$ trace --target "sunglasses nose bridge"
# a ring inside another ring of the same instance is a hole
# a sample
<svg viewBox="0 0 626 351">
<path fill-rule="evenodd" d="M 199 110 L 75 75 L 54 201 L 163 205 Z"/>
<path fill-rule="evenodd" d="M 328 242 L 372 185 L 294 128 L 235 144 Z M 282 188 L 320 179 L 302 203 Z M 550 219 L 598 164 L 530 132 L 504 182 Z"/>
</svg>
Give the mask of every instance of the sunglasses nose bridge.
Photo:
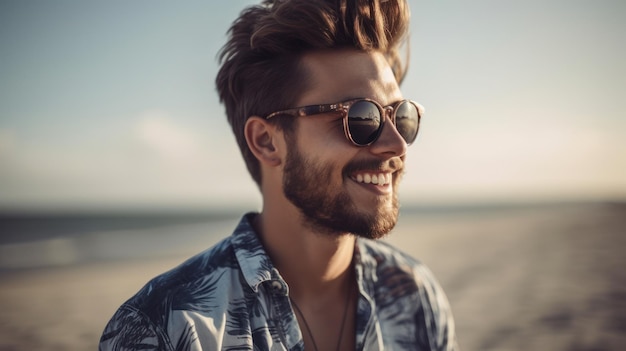
<svg viewBox="0 0 626 351">
<path fill-rule="evenodd" d="M 395 110 L 392 106 L 385 106 L 387 107 L 383 107 L 383 112 L 385 116 L 385 118 L 390 119 L 388 120 L 392 122 L 392 124 L 395 124 L 395 112 L 394 114 Z"/>
</svg>

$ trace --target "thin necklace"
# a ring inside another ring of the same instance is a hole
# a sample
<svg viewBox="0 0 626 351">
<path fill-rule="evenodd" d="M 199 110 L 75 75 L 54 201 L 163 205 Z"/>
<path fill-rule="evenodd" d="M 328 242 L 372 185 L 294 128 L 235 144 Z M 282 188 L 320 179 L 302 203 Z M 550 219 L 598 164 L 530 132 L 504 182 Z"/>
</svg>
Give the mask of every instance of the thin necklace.
<svg viewBox="0 0 626 351">
<path fill-rule="evenodd" d="M 351 292 L 349 288 L 348 291 L 344 310 L 341 324 L 340 333 L 337 343 L 336 350 L 340 350 L 343 333 L 345 325 L 345 322 L 347 318 L 347 313 L 350 301 Z M 305 326 L 313 344 L 315 351 L 318 351 L 318 348 L 315 339 L 306 319 L 304 315 L 294 300 L 289 298 L 296 310 L 301 316 Z"/>
</svg>

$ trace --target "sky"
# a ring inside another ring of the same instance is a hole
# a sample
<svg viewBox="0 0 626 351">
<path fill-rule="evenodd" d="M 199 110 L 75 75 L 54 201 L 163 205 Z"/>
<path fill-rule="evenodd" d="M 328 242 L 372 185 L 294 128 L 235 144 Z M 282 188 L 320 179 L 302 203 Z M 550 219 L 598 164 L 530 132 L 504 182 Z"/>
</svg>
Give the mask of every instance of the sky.
<svg viewBox="0 0 626 351">
<path fill-rule="evenodd" d="M 241 10 L 256 1 L 89 1 L 0 1 L 0 209 L 214 208 L 237 206 L 260 206 L 260 194 L 246 171 L 215 90 L 214 79 L 218 68 L 217 53 L 225 41 L 225 32 Z M 493 0 L 445 1 L 409 0 L 412 12 L 410 68 L 402 88 L 405 97 L 418 101 L 427 108 L 418 139 L 408 150 L 405 176 L 399 192 L 404 203 L 443 204 L 532 201 L 626 200 L 626 114 L 622 105 L 626 97 L 626 1 L 537 0 L 506 2 Z"/>
</svg>

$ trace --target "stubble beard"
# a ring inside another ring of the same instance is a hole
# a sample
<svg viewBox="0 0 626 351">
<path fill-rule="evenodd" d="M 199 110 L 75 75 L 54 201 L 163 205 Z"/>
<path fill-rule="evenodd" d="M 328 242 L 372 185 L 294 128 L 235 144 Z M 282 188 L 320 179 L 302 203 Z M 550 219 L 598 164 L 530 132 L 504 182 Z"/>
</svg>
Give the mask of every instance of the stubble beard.
<svg viewBox="0 0 626 351">
<path fill-rule="evenodd" d="M 391 231 L 397 222 L 399 210 L 397 191 L 396 191 L 400 176 L 395 174 L 392 185 L 393 189 L 391 204 L 378 206 L 370 213 L 364 213 L 358 210 L 356 205 L 346 190 L 342 186 L 336 193 L 329 188 L 328 183 L 332 182 L 333 164 L 318 162 L 304 158 L 297 147 L 292 147 L 288 152 L 285 164 L 283 179 L 283 191 L 286 197 L 290 201 L 300 210 L 306 225 L 318 232 L 335 236 L 351 234 L 370 239 L 378 239 L 383 237 Z M 349 165 L 345 169 L 353 169 L 363 166 Z"/>
</svg>

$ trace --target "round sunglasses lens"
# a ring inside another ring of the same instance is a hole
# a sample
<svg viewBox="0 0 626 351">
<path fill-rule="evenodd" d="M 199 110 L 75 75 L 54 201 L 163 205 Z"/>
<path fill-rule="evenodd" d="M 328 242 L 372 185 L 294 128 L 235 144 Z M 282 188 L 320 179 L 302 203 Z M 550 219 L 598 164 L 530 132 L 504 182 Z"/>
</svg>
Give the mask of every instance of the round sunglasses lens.
<svg viewBox="0 0 626 351">
<path fill-rule="evenodd" d="M 376 105 L 368 101 L 358 101 L 349 108 L 348 115 L 348 128 L 353 141 L 360 145 L 366 145 L 375 140 L 378 135 L 382 118 L 379 110 Z"/>
<path fill-rule="evenodd" d="M 407 144 L 411 144 L 416 138 L 419 127 L 419 112 L 416 106 L 412 103 L 408 101 L 404 101 L 397 107 L 395 119 L 396 127 L 399 133 L 405 140 Z"/>
</svg>

